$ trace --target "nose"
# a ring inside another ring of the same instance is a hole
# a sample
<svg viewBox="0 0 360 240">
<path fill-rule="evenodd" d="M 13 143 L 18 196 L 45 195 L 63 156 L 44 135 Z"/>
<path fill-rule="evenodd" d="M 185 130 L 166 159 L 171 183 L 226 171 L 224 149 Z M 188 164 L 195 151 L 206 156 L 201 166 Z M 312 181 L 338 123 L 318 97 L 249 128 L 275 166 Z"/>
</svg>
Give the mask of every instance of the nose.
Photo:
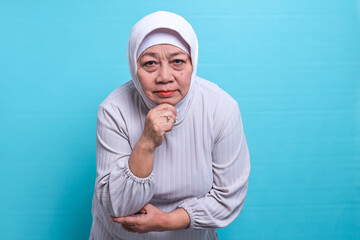
<svg viewBox="0 0 360 240">
<path fill-rule="evenodd" d="M 161 64 L 159 70 L 159 72 L 156 79 L 156 83 L 163 84 L 169 83 L 174 81 L 174 78 L 172 74 L 172 67 L 167 64 Z"/>
</svg>

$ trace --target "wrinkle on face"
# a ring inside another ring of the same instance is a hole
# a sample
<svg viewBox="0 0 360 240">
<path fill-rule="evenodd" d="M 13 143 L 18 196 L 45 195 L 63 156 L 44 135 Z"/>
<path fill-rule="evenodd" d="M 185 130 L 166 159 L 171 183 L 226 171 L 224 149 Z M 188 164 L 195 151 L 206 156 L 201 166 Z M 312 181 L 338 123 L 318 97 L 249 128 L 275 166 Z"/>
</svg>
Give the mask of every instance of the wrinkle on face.
<svg viewBox="0 0 360 240">
<path fill-rule="evenodd" d="M 189 90 L 191 81 L 191 77 L 193 69 L 191 59 L 187 53 L 178 47 L 168 44 L 158 44 L 150 47 L 143 52 L 137 61 L 137 73 L 141 87 L 145 95 L 153 102 L 158 105 L 162 103 L 167 103 L 173 105 L 175 105 L 185 97 Z"/>
</svg>

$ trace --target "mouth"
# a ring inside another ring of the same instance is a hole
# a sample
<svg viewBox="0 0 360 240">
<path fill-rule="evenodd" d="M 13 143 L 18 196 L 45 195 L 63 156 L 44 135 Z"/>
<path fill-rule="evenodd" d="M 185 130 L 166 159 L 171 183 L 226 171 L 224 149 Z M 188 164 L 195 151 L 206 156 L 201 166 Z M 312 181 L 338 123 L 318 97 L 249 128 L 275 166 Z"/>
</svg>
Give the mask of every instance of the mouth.
<svg viewBox="0 0 360 240">
<path fill-rule="evenodd" d="M 155 92 L 158 96 L 163 97 L 165 98 L 170 97 L 175 94 L 176 91 L 174 90 L 162 90 L 158 91 L 155 91 Z"/>
</svg>

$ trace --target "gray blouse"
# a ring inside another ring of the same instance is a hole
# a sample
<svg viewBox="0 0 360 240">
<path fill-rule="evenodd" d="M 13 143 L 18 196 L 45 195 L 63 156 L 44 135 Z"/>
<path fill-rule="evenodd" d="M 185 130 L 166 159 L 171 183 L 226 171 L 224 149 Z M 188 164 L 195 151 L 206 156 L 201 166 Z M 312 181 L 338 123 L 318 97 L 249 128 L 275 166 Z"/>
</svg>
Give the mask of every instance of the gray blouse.
<svg viewBox="0 0 360 240">
<path fill-rule="evenodd" d="M 238 215 L 243 206 L 247 190 L 250 167 L 249 153 L 244 133 L 240 112 L 237 102 L 230 96 L 216 85 L 206 80 L 196 77 L 193 83 L 193 92 L 180 122 L 176 122 L 172 130 L 166 133 L 162 145 L 155 150 L 153 172 L 147 178 L 139 178 L 130 171 L 128 164 L 128 160 L 133 148 L 141 136 L 148 109 L 142 98 L 131 81 L 113 91 L 99 107 L 98 113 L 96 154 L 97 172 L 92 212 L 93 216 L 93 222 L 89 239 L 124 239 L 128 240 L 143 239 L 159 239 L 184 240 L 217 239 L 216 228 L 224 227 L 231 223 Z M 190 216 L 191 222 L 188 229 L 179 231 L 153 232 L 142 234 L 126 232 L 118 223 L 110 222 L 110 216 L 126 216 L 134 214 L 140 210 L 147 202 L 168 213 L 177 208 L 184 208 Z"/>
</svg>

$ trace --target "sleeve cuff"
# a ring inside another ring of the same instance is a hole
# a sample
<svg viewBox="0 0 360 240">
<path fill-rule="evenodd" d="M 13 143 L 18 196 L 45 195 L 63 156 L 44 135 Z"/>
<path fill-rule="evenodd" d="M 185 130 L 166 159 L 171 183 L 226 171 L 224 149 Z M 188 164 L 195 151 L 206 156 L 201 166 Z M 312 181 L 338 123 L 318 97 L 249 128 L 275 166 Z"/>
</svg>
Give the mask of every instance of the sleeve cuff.
<svg viewBox="0 0 360 240">
<path fill-rule="evenodd" d="M 148 177 L 142 178 L 138 177 L 134 175 L 131 171 L 129 167 L 129 164 L 127 163 L 125 163 L 124 167 L 124 171 L 126 175 L 127 176 L 135 182 L 143 184 L 146 183 L 153 182 L 154 178 L 154 174 L 152 172 Z"/>
<path fill-rule="evenodd" d="M 193 225 L 195 224 L 194 217 L 194 212 L 192 208 L 191 207 L 191 202 L 196 201 L 195 197 L 194 199 L 189 200 L 190 204 L 185 204 L 188 202 L 184 202 L 179 205 L 178 208 L 181 208 L 185 210 L 188 214 L 190 218 L 190 223 L 188 228 L 186 228 L 190 230 L 194 229 L 195 226 Z"/>
</svg>

